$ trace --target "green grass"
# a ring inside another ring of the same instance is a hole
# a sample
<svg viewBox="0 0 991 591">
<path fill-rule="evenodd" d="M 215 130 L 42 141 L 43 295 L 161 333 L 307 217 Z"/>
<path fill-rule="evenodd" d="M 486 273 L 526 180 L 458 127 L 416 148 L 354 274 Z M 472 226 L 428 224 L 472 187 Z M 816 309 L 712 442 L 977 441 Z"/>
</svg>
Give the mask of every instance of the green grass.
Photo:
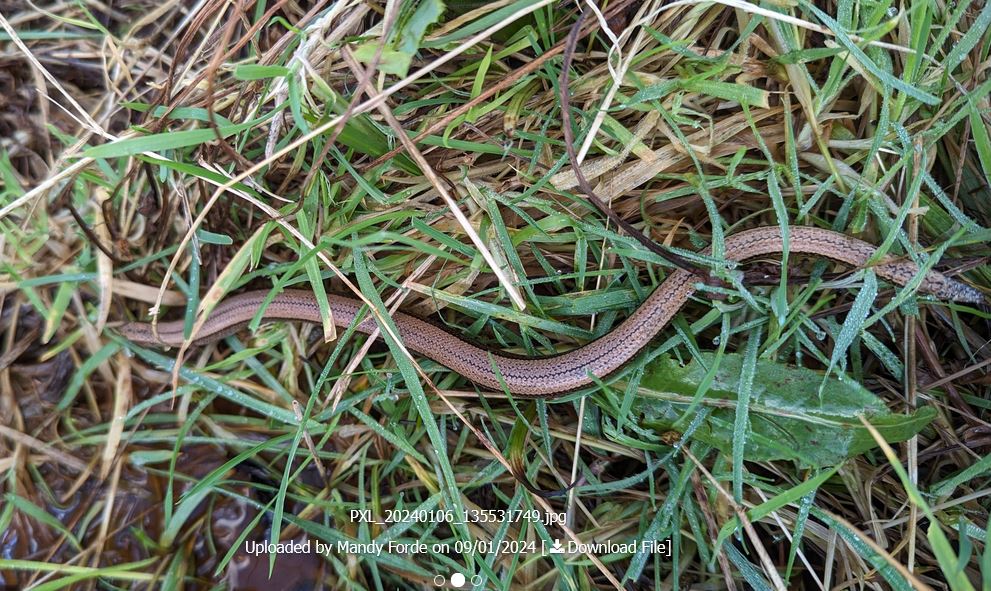
<svg viewBox="0 0 991 591">
<path fill-rule="evenodd" d="M 0 284 L 3 337 L 0 359 L 2 583 L 31 588 L 216 588 L 300 583 L 347 589 L 431 588 L 436 573 L 478 574 L 483 589 L 739 588 L 810 589 L 849 587 L 991 589 L 987 448 L 989 315 L 985 307 L 934 301 L 880 281 L 870 270 L 844 269 L 787 253 L 769 265 L 721 265 L 724 237 L 756 225 L 811 225 L 847 233 L 987 290 L 991 217 L 991 83 L 984 72 L 991 48 L 991 8 L 979 2 L 835 2 L 687 4 L 605 4 L 618 47 L 600 27 L 579 42 L 570 74 L 570 105 L 584 175 L 623 219 L 721 278 L 686 307 L 646 352 L 609 380 L 549 402 L 482 392 L 432 360 L 408 356 L 390 331 L 389 312 L 395 304 L 492 348 L 526 356 L 558 353 L 607 333 L 647 297 L 672 268 L 593 209 L 576 185 L 561 132 L 561 47 L 577 15 L 575 2 L 334 2 L 309 17 L 296 5 L 208 5 L 195 15 L 172 3 L 155 12 L 125 4 L 105 13 L 76 4 L 4 10 L 0 42 L 17 59 L 13 87 L 31 89 L 37 66 L 52 72 L 46 95 L 11 92 L 0 106 Z M 288 288 L 361 293 L 387 328 L 373 346 L 352 329 L 311 326 L 260 321 L 218 343 L 181 352 L 139 348 L 116 336 L 106 322 L 142 318 L 155 303 L 192 327 L 199 313 L 239 290 Z M 553 541 L 669 542 L 672 556 L 648 552 L 543 554 Z M 320 541 L 336 550 L 313 558 L 271 553 L 244 558 L 247 542 Z M 490 510 L 566 516 L 564 524 L 522 519 L 467 523 L 436 518 Z M 337 543 L 425 543 L 428 552 L 356 554 L 336 551 Z M 85 129 L 69 95 L 91 114 L 99 129 Z"/>
</svg>

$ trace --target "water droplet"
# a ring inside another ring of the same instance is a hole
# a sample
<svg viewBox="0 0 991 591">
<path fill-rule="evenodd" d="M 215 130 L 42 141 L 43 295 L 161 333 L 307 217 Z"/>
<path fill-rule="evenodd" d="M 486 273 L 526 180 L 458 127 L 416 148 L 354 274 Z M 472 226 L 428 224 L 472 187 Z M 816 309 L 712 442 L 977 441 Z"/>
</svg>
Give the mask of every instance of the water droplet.
<svg viewBox="0 0 991 591">
<path fill-rule="evenodd" d="M 887 13 L 888 17 L 890 18 L 894 18 L 897 14 L 898 12 L 896 8 L 892 6 L 888 8 Z"/>
</svg>

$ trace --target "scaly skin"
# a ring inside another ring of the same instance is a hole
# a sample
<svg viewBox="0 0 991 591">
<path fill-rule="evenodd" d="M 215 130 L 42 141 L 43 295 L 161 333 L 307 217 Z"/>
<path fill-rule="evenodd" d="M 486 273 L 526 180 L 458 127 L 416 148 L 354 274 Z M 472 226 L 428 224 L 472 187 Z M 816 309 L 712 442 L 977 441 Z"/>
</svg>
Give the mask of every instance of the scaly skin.
<svg viewBox="0 0 991 591">
<path fill-rule="evenodd" d="M 525 397 L 554 397 L 587 385 L 614 372 L 637 354 L 661 331 L 695 291 L 699 278 L 688 271 L 675 270 L 630 317 L 607 335 L 574 350 L 556 356 L 533 358 L 513 358 L 470 344 L 434 325 L 404 313 L 395 314 L 393 318 L 400 338 L 407 347 L 446 366 L 486 389 L 501 391 L 503 382 L 511 393 Z M 835 232 L 809 227 L 792 227 L 790 231 L 789 252 L 815 255 L 859 267 L 865 266 L 877 250 L 870 244 Z M 197 344 L 218 340 L 240 329 L 254 317 L 268 292 L 254 291 L 230 297 L 216 306 L 192 343 Z M 725 240 L 725 258 L 740 261 L 760 256 L 781 254 L 783 245 L 780 228 L 762 227 L 734 234 Z M 307 291 L 287 290 L 275 297 L 265 310 L 264 318 L 321 323 L 321 317 L 315 295 Z M 120 333 L 134 343 L 148 345 L 180 346 L 183 341 L 183 321 L 159 323 L 156 337 L 149 323 L 127 323 L 119 328 Z M 982 292 L 930 270 L 922 280 L 918 291 L 946 300 L 974 303 L 984 303 Z M 914 263 L 885 257 L 872 267 L 877 275 L 894 284 L 905 286 L 920 270 Z M 329 301 L 335 324 L 341 327 L 349 326 L 363 306 L 360 301 L 331 294 Z M 368 314 L 356 330 L 368 334 L 377 326 Z M 502 383 L 494 371 L 496 366 Z"/>
</svg>

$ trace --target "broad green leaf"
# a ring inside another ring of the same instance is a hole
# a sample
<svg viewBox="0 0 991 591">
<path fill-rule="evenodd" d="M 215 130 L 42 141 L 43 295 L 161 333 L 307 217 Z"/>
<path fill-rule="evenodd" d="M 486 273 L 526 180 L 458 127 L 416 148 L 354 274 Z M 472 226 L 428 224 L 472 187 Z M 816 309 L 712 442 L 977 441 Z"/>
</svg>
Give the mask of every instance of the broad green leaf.
<svg viewBox="0 0 991 591">
<path fill-rule="evenodd" d="M 769 360 L 758 360 L 749 402 L 750 433 L 743 451 L 747 461 L 796 460 L 805 465 L 822 466 L 834 465 L 877 445 L 858 417 L 862 416 L 890 442 L 902 441 L 916 434 L 934 418 L 935 410 L 924 407 L 909 415 L 890 412 L 882 401 L 859 384 L 848 379 L 824 378 L 821 372 L 777 363 Z M 641 383 L 639 399 L 633 410 L 634 416 L 642 416 L 643 424 L 660 432 L 669 430 L 691 402 L 699 384 L 706 374 L 706 366 L 714 364 L 714 354 L 703 353 L 699 362 L 693 361 L 683 366 L 665 355 L 648 365 Z M 743 368 L 743 357 L 738 354 L 723 354 L 710 385 L 700 404 L 712 411 L 692 437 L 714 446 L 727 454 L 732 453 L 734 419 Z M 819 396 L 820 384 L 822 388 L 821 403 Z"/>
<path fill-rule="evenodd" d="M 390 36 L 386 44 L 382 49 L 377 66 L 379 71 L 400 76 L 406 76 L 410 64 L 420 47 L 421 42 L 428 28 L 437 22 L 444 11 L 444 3 L 440 0 L 421 0 L 410 15 L 400 15 L 399 25 Z M 381 43 L 381 39 L 373 39 L 363 43 L 356 48 L 354 55 L 357 59 L 365 63 L 372 63 Z"/>
</svg>

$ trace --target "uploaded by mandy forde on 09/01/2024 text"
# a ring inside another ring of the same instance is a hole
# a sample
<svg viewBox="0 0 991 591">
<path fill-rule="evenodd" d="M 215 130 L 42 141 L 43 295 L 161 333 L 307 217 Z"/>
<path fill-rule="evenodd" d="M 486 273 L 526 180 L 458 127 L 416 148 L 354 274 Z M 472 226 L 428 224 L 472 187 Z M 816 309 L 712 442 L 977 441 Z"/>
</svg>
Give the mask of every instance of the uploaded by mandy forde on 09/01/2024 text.
<svg viewBox="0 0 991 591">
<path fill-rule="evenodd" d="M 586 555 L 602 556 L 642 554 L 669 560 L 673 553 L 670 539 L 621 541 L 608 540 L 584 541 L 558 537 L 537 540 L 481 539 L 425 542 L 400 536 L 392 539 L 383 534 L 377 540 L 365 541 L 339 539 L 332 543 L 318 540 L 289 541 L 277 542 L 248 540 L 244 543 L 243 552 L 254 557 L 273 556 L 277 562 L 280 556 L 319 554 L 329 557 L 345 558 L 349 557 L 402 558 L 416 560 L 419 554 L 425 557 L 449 556 L 456 565 L 459 555 L 472 554 L 497 557 L 501 555 L 516 556 L 525 559 L 530 555 L 564 559 Z M 380 519 L 376 519 L 371 510 L 353 509 L 348 514 L 355 525 L 369 525 L 395 527 L 417 523 L 444 526 L 475 524 L 506 525 L 528 522 L 541 524 L 551 528 L 564 522 L 565 515 L 558 513 L 545 514 L 539 511 L 469 510 L 459 513 L 450 510 L 410 511 L 403 510 L 389 511 Z M 482 576 L 452 566 L 430 575 L 429 580 L 436 586 L 476 588 L 485 580 Z M 458 515 L 467 519 L 457 520 Z"/>
</svg>

